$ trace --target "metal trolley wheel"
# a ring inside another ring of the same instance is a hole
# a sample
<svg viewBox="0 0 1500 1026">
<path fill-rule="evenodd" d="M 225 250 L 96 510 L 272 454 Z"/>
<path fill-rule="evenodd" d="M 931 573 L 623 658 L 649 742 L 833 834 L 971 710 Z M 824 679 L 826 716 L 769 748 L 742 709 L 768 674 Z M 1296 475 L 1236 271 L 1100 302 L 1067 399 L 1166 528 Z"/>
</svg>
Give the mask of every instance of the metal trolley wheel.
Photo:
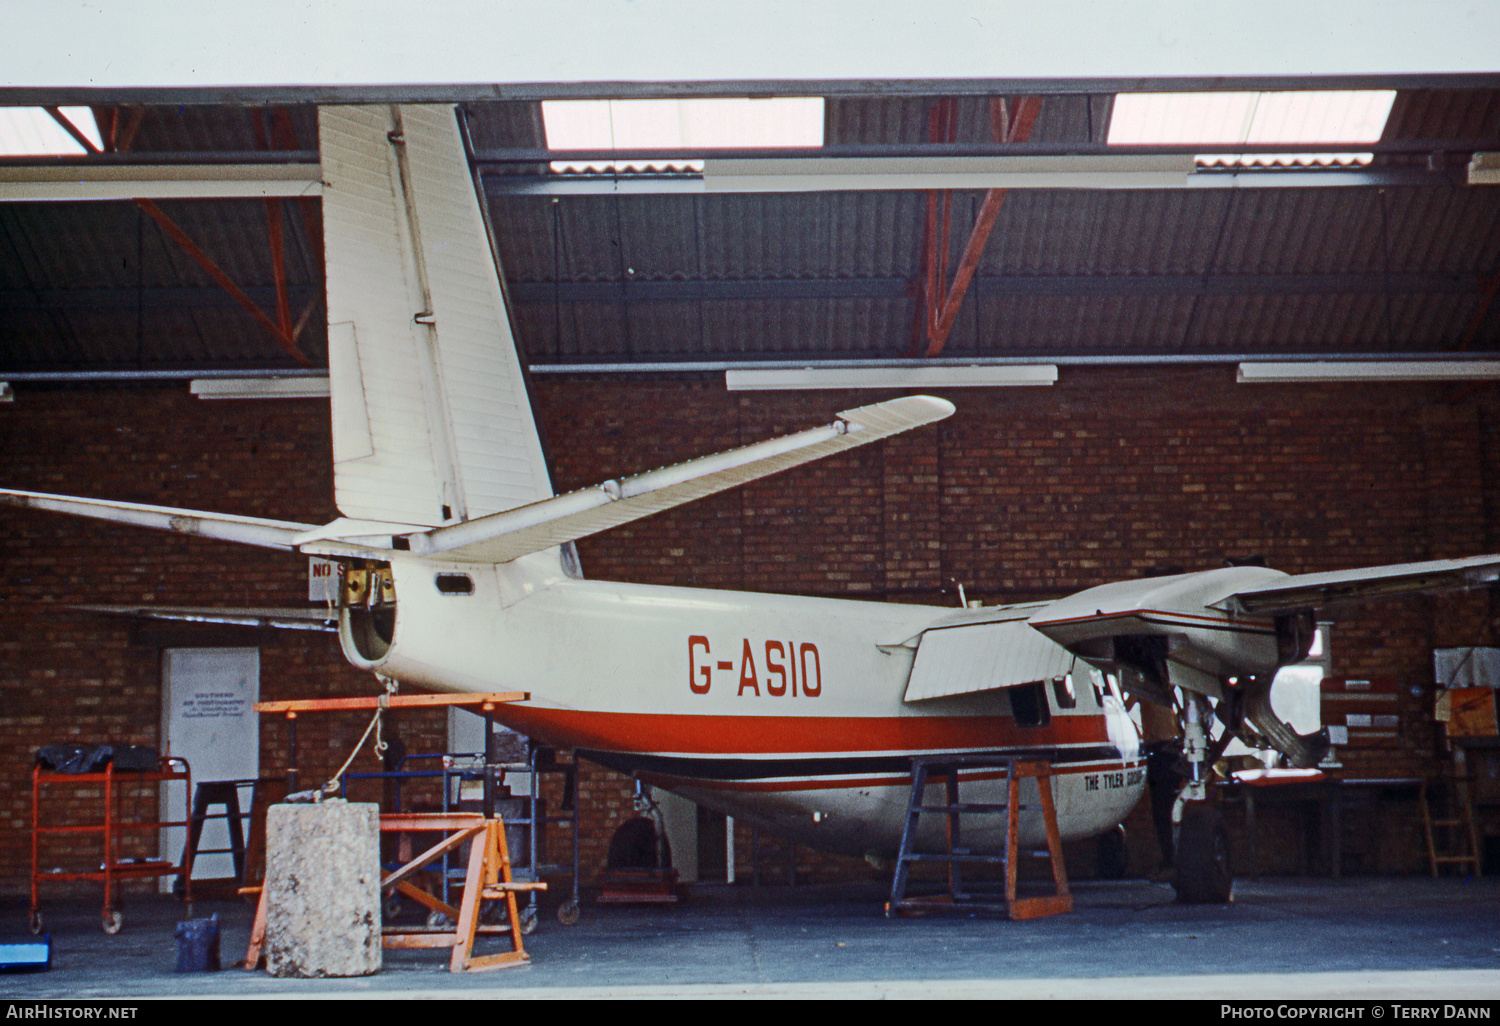
<svg viewBox="0 0 1500 1026">
<path fill-rule="evenodd" d="M 29 921 L 29 929 L 31 934 L 36 935 L 41 934 L 44 924 L 43 914 L 39 911 L 31 911 Z"/>
<path fill-rule="evenodd" d="M 104 932 L 109 935 L 119 934 L 123 924 L 123 915 L 118 909 L 109 909 L 101 915 L 101 925 Z"/>
<path fill-rule="evenodd" d="M 520 930 L 523 935 L 530 935 L 535 932 L 538 925 L 538 907 L 534 904 L 529 904 L 520 911 Z"/>
<path fill-rule="evenodd" d="M 557 917 L 560 923 L 566 926 L 574 926 L 580 921 L 581 915 L 580 905 L 578 899 L 570 899 L 557 909 Z"/>
</svg>

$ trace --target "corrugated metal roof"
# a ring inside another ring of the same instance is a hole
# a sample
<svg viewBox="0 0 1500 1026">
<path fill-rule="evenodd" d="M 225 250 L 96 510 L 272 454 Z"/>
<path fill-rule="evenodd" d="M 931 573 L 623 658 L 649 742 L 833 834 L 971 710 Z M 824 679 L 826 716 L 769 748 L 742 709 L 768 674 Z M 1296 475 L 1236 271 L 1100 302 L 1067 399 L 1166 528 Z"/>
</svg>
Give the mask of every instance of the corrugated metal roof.
<svg viewBox="0 0 1500 1026">
<path fill-rule="evenodd" d="M 1419 90 L 1398 92 L 1387 125 L 1384 139 L 1388 141 L 1409 139 L 1464 140 L 1500 140 L 1500 93 L 1493 90 L 1464 89 L 1460 90 Z"/>
<path fill-rule="evenodd" d="M 1500 189 L 1435 185 L 1390 188 L 1124 191 L 1012 191 L 1003 205 L 944 353 L 952 356 L 1162 353 L 1420 352 L 1500 348 L 1500 313 L 1491 309 L 1472 333 L 1500 264 Z M 907 356 L 911 350 L 926 201 L 923 193 L 863 193 L 533 197 L 495 194 L 488 202 L 521 340 L 534 362 Z M 132 203 L 0 205 L 0 370 L 181 366 L 286 366 L 291 362 L 275 341 Z M 275 290 L 264 202 L 246 200 L 162 202 L 161 207 L 272 317 Z M 1496 90 L 1429 90 L 1397 95 L 1384 140 L 1500 140 L 1500 91 Z M 131 145 L 138 151 L 250 152 L 264 145 L 250 107 L 147 107 Z M 827 101 L 826 138 L 833 144 L 925 143 L 933 97 L 861 97 Z M 1112 96 L 1047 96 L 1030 138 L 1039 144 L 1100 143 L 1107 128 Z M 495 101 L 466 107 L 471 140 L 481 150 L 543 145 L 538 103 Z M 322 293 L 315 241 L 297 203 L 287 203 L 283 223 L 294 318 Z M 316 146 L 315 110 L 263 111 L 274 145 Z M 974 144 L 991 140 L 987 98 L 957 98 L 957 139 Z M 949 272 L 958 260 L 983 194 L 955 193 Z M 303 335 L 304 348 L 318 360 L 324 351 L 323 311 L 318 305 Z M 1424 165 L 1425 153 L 1377 157 L 1377 162 Z M 99 106 L 101 126 L 115 114 Z"/>
</svg>

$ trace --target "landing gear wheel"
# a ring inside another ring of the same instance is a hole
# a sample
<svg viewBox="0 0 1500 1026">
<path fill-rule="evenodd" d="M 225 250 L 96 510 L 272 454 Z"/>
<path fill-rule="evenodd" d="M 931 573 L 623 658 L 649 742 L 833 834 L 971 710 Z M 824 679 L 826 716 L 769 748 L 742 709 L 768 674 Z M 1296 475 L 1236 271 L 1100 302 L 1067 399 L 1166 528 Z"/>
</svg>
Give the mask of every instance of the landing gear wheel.
<svg viewBox="0 0 1500 1026">
<path fill-rule="evenodd" d="M 426 921 L 426 925 L 430 928 L 446 927 L 452 925 L 452 922 L 446 914 L 435 910 L 428 913 Z"/>
<path fill-rule="evenodd" d="M 580 921 L 581 911 L 578 899 L 570 899 L 559 907 L 556 914 L 560 923 L 566 926 L 574 926 Z"/>
<path fill-rule="evenodd" d="M 520 911 L 520 930 L 523 935 L 530 935 L 535 932 L 538 924 L 538 908 L 534 905 L 528 905 Z"/>
<path fill-rule="evenodd" d="M 120 911 L 115 908 L 102 913 L 101 923 L 103 931 L 109 935 L 115 935 L 119 933 L 123 924 L 123 917 Z"/>
<path fill-rule="evenodd" d="M 36 935 L 40 934 L 44 925 L 44 920 L 42 914 L 38 911 L 34 911 L 30 913 L 29 924 L 29 929 L 31 934 Z"/>
<path fill-rule="evenodd" d="M 1184 806 L 1176 853 L 1177 874 L 1175 884 L 1179 901 L 1188 904 L 1227 903 L 1230 899 L 1233 879 L 1229 856 L 1228 834 L 1221 815 L 1216 807 L 1194 802 Z"/>
</svg>

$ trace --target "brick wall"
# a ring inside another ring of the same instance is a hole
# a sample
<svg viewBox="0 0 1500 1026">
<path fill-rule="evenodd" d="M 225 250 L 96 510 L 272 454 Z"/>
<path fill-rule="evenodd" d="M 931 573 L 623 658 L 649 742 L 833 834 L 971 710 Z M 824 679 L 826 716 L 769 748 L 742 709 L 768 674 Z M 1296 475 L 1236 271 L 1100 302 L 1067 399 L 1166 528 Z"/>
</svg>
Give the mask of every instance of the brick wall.
<svg viewBox="0 0 1500 1026">
<path fill-rule="evenodd" d="M 1226 556 L 1264 555 L 1272 567 L 1298 572 L 1494 551 L 1500 495 L 1500 422 L 1493 388 L 1463 393 L 1444 385 L 1235 386 L 1232 367 L 1066 369 L 1055 387 L 950 391 L 960 413 L 943 423 L 579 542 L 585 573 L 600 579 L 957 604 L 956 586 L 989 603 L 1048 597 L 1162 567 L 1213 568 Z M 28 875 L 29 767 L 36 746 L 75 739 L 158 745 L 162 646 L 244 643 L 260 646 L 264 698 L 372 693 L 372 680 L 346 666 L 331 635 L 148 627 L 117 617 L 68 610 L 79 604 L 301 605 L 305 600 L 306 561 L 296 556 L 51 515 L 0 509 L 0 888 L 19 890 Z M 333 517 L 326 401 L 201 402 L 175 386 L 17 390 L 16 402 L 0 407 L 0 485 L 320 523 Z M 866 393 L 727 393 L 713 377 L 576 377 L 539 379 L 538 398 L 561 490 L 577 487 L 829 421 L 832 412 L 885 397 Z M 1419 776 L 1433 761 L 1429 652 L 1435 645 L 1494 644 L 1500 613 L 1488 594 L 1393 601 L 1348 613 L 1334 630 L 1335 674 L 1398 678 L 1405 686 L 1399 744 L 1359 772 Z M 631 815 L 629 781 L 591 766 L 583 774 L 585 876 L 602 867 L 612 824 Z M 305 782 L 310 786 L 342 761 L 366 725 L 360 717 L 312 716 L 298 722 Z M 442 715 L 403 713 L 398 729 L 411 752 L 442 747 Z M 262 770 L 279 773 L 285 758 L 285 721 L 268 719 L 262 727 Z M 807 856 L 815 879 L 869 875 L 863 862 Z M 54 812 L 82 816 L 91 808 L 83 798 Z M 354 768 L 376 768 L 368 752 Z"/>
</svg>

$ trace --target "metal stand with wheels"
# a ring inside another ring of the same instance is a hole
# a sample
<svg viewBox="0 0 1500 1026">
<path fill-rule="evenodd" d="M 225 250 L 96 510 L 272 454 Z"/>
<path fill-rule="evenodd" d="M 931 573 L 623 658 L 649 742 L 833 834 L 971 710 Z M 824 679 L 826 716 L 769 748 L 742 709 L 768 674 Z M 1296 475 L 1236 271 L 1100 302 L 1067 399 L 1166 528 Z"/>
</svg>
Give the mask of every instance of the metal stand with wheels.
<svg viewBox="0 0 1500 1026">
<path fill-rule="evenodd" d="M 149 833 L 172 827 L 189 827 L 188 821 L 165 821 L 123 817 L 119 805 L 122 789 L 180 782 L 185 786 L 184 809 L 192 793 L 190 769 L 186 760 L 172 756 L 159 759 L 157 772 L 115 771 L 113 763 L 106 764 L 102 772 L 62 773 L 44 771 L 39 763 L 33 768 L 30 931 L 39 935 L 44 924 L 39 901 L 40 882 L 99 881 L 105 885 L 100 925 L 106 934 L 117 934 L 123 926 L 123 916 L 116 903 L 119 881 L 177 875 L 191 915 L 191 853 L 186 853 L 180 865 L 162 859 L 121 857 L 120 840 L 123 833 Z M 82 824 L 72 823 L 43 825 L 44 787 L 103 785 L 103 822 Z M 70 871 L 60 867 L 43 870 L 40 865 L 40 837 L 45 834 L 84 836 L 95 835 L 101 839 L 101 854 L 98 870 Z M 151 801 L 163 800 L 165 796 L 153 795 Z"/>
<path fill-rule="evenodd" d="M 555 749 L 531 743 L 528 747 L 527 763 L 521 764 L 506 764 L 501 768 L 507 778 L 524 774 L 528 779 L 528 795 L 524 800 L 525 816 L 506 816 L 507 824 L 527 827 L 528 857 L 525 867 L 512 867 L 517 880 L 539 883 L 544 875 L 571 873 L 571 895 L 558 908 L 556 913 L 559 923 L 568 926 L 576 925 L 581 917 L 579 885 L 579 840 L 576 762 L 559 763 Z M 567 862 L 546 862 L 547 844 L 546 828 L 548 824 L 568 827 L 571 859 Z M 549 774 L 562 774 L 562 793 L 559 813 L 548 814 L 541 792 L 542 778 Z M 522 931 L 528 935 L 535 930 L 539 920 L 537 891 L 533 891 L 522 915 Z"/>
</svg>

